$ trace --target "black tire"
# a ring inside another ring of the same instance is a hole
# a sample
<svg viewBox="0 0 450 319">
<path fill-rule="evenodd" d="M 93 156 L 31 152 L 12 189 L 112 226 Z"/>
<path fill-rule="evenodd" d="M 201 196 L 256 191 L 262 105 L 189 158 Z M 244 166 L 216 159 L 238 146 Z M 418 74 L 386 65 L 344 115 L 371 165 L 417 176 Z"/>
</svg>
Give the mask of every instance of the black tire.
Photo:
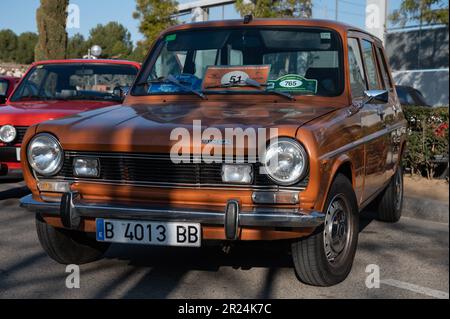
<svg viewBox="0 0 450 319">
<path fill-rule="evenodd" d="M 400 219 L 403 206 L 403 194 L 404 190 L 403 183 L 403 172 L 402 167 L 399 167 L 387 187 L 380 196 L 378 200 L 378 218 L 380 221 L 392 223 L 398 222 Z"/>
<path fill-rule="evenodd" d="M 353 262 L 357 246 L 359 231 L 359 212 L 356 197 L 351 183 L 345 175 L 339 174 L 336 177 L 330 189 L 326 204 L 326 223 L 311 236 L 294 241 L 291 248 L 294 265 L 299 280 L 309 285 L 326 287 L 335 285 L 345 280 L 352 269 Z M 331 234 L 335 234 L 340 240 L 336 243 L 330 244 Z M 346 233 L 341 235 L 342 225 L 346 226 Z M 345 215 L 344 221 L 340 218 Z M 330 232 L 329 229 L 336 230 Z"/>
<path fill-rule="evenodd" d="M 73 264 L 80 265 L 92 262 L 101 259 L 101 258 L 109 247 L 109 244 L 97 242 L 94 238 L 90 237 L 89 234 L 81 232 L 56 228 L 46 223 L 38 213 L 36 216 L 36 228 L 39 240 L 42 247 L 51 258 L 57 262 L 64 265 Z"/>
</svg>

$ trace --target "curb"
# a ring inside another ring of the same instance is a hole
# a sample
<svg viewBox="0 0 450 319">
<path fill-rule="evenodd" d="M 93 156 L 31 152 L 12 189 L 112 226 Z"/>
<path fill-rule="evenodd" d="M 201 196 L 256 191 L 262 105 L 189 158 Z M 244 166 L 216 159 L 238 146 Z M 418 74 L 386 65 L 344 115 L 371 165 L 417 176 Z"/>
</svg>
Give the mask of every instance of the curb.
<svg viewBox="0 0 450 319">
<path fill-rule="evenodd" d="M 403 216 L 418 219 L 449 224 L 449 206 L 448 202 L 446 202 L 424 198 L 420 198 L 405 196 L 404 199 L 404 204 L 402 214 Z"/>
</svg>

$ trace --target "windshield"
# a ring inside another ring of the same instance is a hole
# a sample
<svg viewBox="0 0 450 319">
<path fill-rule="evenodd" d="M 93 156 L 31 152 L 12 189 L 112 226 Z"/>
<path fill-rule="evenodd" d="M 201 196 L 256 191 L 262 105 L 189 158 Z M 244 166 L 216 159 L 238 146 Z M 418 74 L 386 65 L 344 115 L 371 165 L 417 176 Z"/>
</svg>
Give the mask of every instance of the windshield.
<svg viewBox="0 0 450 319">
<path fill-rule="evenodd" d="M 8 88 L 8 82 L 4 80 L 1 80 L 0 78 L 0 95 L 1 95 L 5 96 L 7 92 Z"/>
<path fill-rule="evenodd" d="M 39 65 L 35 67 L 29 72 L 24 80 L 11 98 L 11 102 L 31 100 L 106 100 L 121 101 L 123 98 L 121 92 L 126 91 L 133 83 L 138 71 L 137 68 L 131 65 L 116 65 L 85 63 L 87 64 L 59 64 Z"/>
<path fill-rule="evenodd" d="M 161 39 L 157 48 L 149 58 L 145 68 L 131 94 L 137 95 L 190 93 L 194 91 L 208 93 L 226 93 L 261 92 L 274 91 L 316 96 L 337 96 L 342 93 L 344 80 L 342 47 L 339 35 L 335 31 L 318 28 L 259 28 L 249 28 L 183 31 L 167 35 Z M 173 79 L 178 80 L 183 86 L 175 84 Z M 248 77 L 253 85 L 249 85 Z M 167 81 L 170 76 L 173 81 Z"/>
</svg>

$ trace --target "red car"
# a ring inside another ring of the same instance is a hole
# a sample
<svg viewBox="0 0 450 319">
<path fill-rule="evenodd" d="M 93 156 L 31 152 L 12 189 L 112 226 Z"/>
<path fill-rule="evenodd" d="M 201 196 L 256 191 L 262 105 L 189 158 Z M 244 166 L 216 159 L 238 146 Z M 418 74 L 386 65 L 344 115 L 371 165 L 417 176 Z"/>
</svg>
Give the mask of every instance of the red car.
<svg viewBox="0 0 450 319">
<path fill-rule="evenodd" d="M 133 83 L 141 65 L 135 62 L 114 60 L 94 60 L 81 59 L 77 60 L 61 60 L 38 62 L 32 65 L 14 91 L 7 100 L 5 105 L 0 107 L 0 176 L 21 174 L 20 159 L 20 146 L 24 135 L 29 126 L 45 121 L 63 117 L 95 109 L 121 104 L 129 88 Z"/>
<path fill-rule="evenodd" d="M 0 76 L 0 106 L 4 104 L 13 91 L 15 87 L 19 82 L 21 78 L 6 76 Z"/>
</svg>

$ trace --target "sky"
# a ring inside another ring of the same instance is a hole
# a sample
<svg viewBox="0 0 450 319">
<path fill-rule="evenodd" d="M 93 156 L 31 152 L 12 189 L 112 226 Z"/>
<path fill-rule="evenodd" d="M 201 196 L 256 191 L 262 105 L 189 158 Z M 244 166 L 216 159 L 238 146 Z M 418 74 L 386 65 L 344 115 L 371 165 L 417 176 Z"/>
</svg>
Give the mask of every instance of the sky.
<svg viewBox="0 0 450 319">
<path fill-rule="evenodd" d="M 143 38 L 138 29 L 138 21 L 132 18 L 132 14 L 135 8 L 135 0 L 70 0 L 70 3 L 78 5 L 80 9 L 80 28 L 72 28 L 68 29 L 69 37 L 76 33 L 80 33 L 88 37 L 90 29 L 100 23 L 105 24 L 111 21 L 117 21 L 127 27 L 131 34 L 134 42 Z M 36 23 L 35 12 L 39 5 L 40 0 L 16 0 L 8 1 L 7 7 L 2 7 L 2 13 L 0 16 L 0 29 L 11 29 L 18 34 L 28 31 L 37 32 Z M 365 8 L 366 0 L 338 0 L 338 20 L 364 28 L 365 16 Z M 335 0 L 313 0 L 313 18 L 335 19 Z M 234 5 L 229 5 L 225 7 L 225 18 L 237 18 L 239 16 L 234 9 Z M 210 19 L 222 19 L 222 8 L 216 8 L 210 11 Z M 388 0 L 390 10 L 398 6 L 401 0 Z M 181 3 L 191 2 L 193 0 L 178 0 Z M 7 0 L 0 0 L 5 3 Z"/>
</svg>

